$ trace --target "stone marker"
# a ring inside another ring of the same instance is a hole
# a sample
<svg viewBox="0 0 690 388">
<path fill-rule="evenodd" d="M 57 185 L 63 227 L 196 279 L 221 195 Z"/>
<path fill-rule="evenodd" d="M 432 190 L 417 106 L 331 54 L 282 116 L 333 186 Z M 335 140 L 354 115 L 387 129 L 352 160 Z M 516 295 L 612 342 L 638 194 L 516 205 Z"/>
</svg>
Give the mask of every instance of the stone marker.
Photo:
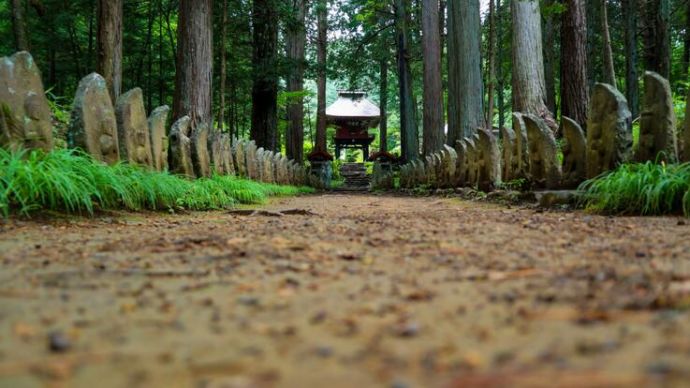
<svg viewBox="0 0 690 388">
<path fill-rule="evenodd" d="M 612 86 L 605 84 L 597 83 L 594 88 L 590 104 L 587 128 L 587 179 L 593 178 L 607 171 L 615 169 L 619 164 L 627 162 L 631 159 L 632 141 L 631 127 L 632 117 L 624 96 Z"/>
<path fill-rule="evenodd" d="M 152 164 L 156 171 L 164 171 L 168 170 L 168 155 L 169 141 L 167 135 L 167 120 L 170 109 L 168 106 L 162 106 L 157 108 L 153 111 L 148 119 L 148 124 L 151 144 Z"/>
<path fill-rule="evenodd" d="M 674 111 L 673 98 L 668 81 L 659 74 L 647 71 L 644 77 L 644 86 L 645 86 L 640 123 L 640 134 L 638 146 L 635 153 L 635 158 L 637 162 L 654 161 L 663 161 L 672 163 L 678 161 L 678 149 L 676 135 L 676 117 Z"/>
<path fill-rule="evenodd" d="M 479 138 L 477 145 L 478 151 L 478 169 L 477 180 L 479 189 L 486 192 L 492 191 L 497 188 L 501 181 L 500 152 L 497 139 L 490 130 L 483 129 L 479 129 L 477 133 Z"/>
<path fill-rule="evenodd" d="M 513 179 L 524 178 L 530 169 L 529 162 L 530 161 L 528 151 L 527 130 L 521 113 L 515 111 L 512 115 L 513 132 L 515 133 L 516 151 L 518 156 L 516 165 L 519 167 L 514 173 Z"/>
<path fill-rule="evenodd" d="M 263 147 L 259 147 L 256 152 L 255 156 L 257 167 L 257 179 L 258 181 L 265 182 L 264 177 L 264 162 L 265 164 L 264 155 L 265 151 L 264 151 Z"/>
<path fill-rule="evenodd" d="M 39 148 L 49 152 L 53 147 L 52 122 L 52 116 L 41 78 L 41 74 L 31 55 L 26 51 L 16 53 L 10 57 L 0 57 L 0 146 L 16 149 L 22 147 L 28 149 Z"/>
<path fill-rule="evenodd" d="M 530 161 L 530 179 L 536 188 L 555 189 L 559 187 L 561 179 L 561 167 L 558 158 L 558 147 L 553 133 L 541 118 L 534 115 L 523 115 L 524 122 L 527 129 Z"/>
<path fill-rule="evenodd" d="M 563 149 L 563 173 L 562 184 L 563 188 L 574 189 L 578 187 L 586 178 L 586 140 L 584 132 L 578 123 L 564 115 L 562 118 L 562 132 L 565 139 L 565 143 Z"/>
<path fill-rule="evenodd" d="M 222 150 L 222 144 L 221 135 L 218 131 L 209 135 L 209 141 L 208 148 L 210 151 L 210 159 L 214 170 L 216 174 L 221 175 L 227 175 L 227 172 L 225 170 L 225 165 L 223 161 Z"/>
<path fill-rule="evenodd" d="M 227 175 L 235 175 L 236 173 L 234 166 L 232 152 L 232 141 L 230 135 L 226 133 L 221 135 L 221 143 L 222 161 Z"/>
<path fill-rule="evenodd" d="M 257 147 L 255 141 L 251 141 L 246 144 L 245 151 L 245 155 L 247 175 L 249 179 L 258 180 L 258 169 L 256 157 L 256 153 Z"/>
<path fill-rule="evenodd" d="M 245 140 L 236 140 L 234 146 L 233 153 L 236 170 L 237 175 L 242 177 L 246 177 L 246 165 L 244 148 L 245 148 Z"/>
<path fill-rule="evenodd" d="M 190 138 L 190 130 L 191 120 L 188 116 L 184 116 L 175 122 L 172 127 L 169 135 L 170 147 L 170 171 L 176 174 L 184 175 L 191 178 L 196 178 L 193 166 L 192 159 L 192 142 Z"/>
<path fill-rule="evenodd" d="M 690 162 L 690 88 L 688 88 L 687 93 L 685 111 L 685 117 L 683 125 L 680 131 L 679 148 L 680 153 L 679 157 L 682 162 Z"/>
<path fill-rule="evenodd" d="M 199 177 L 211 177 L 211 170 L 210 166 L 211 162 L 208 148 L 209 128 L 207 124 L 203 123 L 199 123 L 192 130 L 192 135 L 191 139 L 192 143 L 192 158 L 195 174 Z"/>
<path fill-rule="evenodd" d="M 82 149 L 88 153 L 95 159 L 112 165 L 120 161 L 117 126 L 115 112 L 105 80 L 98 73 L 92 73 L 81 80 L 76 93 L 71 115 L 71 119 L 67 135 L 69 147 Z"/>
<path fill-rule="evenodd" d="M 275 183 L 275 174 L 273 164 L 273 153 L 270 151 L 265 151 L 263 156 L 264 160 L 262 165 L 263 165 L 262 178 L 265 183 Z"/>
<path fill-rule="evenodd" d="M 518 178 L 519 162 L 521 156 L 519 151 L 515 132 L 510 128 L 504 127 L 500 129 L 502 141 L 502 179 L 507 182 L 511 181 Z"/>
<path fill-rule="evenodd" d="M 116 117 L 118 129 L 118 141 L 120 149 L 120 155 L 122 159 L 127 161 L 131 164 L 153 167 L 153 163 L 152 150 L 148 126 L 148 121 L 144 106 L 143 93 L 140 88 L 135 88 L 122 95 L 117 99 L 116 108 Z"/>
<path fill-rule="evenodd" d="M 444 183 L 444 187 L 449 188 L 455 187 L 455 181 L 457 161 L 458 157 L 455 149 L 445 144 L 442 153 L 443 153 L 443 167 L 444 175 L 443 179 Z"/>
<path fill-rule="evenodd" d="M 467 147 L 466 174 L 466 186 L 470 186 L 473 187 L 477 185 L 477 149 L 475 141 L 472 137 L 465 138 L 465 143 Z"/>
<path fill-rule="evenodd" d="M 465 185 L 467 181 L 467 147 L 466 143 L 464 139 L 461 140 L 457 141 L 456 140 L 455 149 L 457 156 L 456 170 L 454 184 L 455 187 L 461 187 Z"/>
</svg>

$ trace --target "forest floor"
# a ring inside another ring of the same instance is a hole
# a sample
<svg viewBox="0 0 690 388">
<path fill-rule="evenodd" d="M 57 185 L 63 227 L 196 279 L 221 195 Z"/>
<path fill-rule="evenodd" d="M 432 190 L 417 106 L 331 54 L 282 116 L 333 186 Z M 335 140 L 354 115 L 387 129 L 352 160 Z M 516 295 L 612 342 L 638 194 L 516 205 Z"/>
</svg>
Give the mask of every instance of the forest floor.
<svg viewBox="0 0 690 388">
<path fill-rule="evenodd" d="M 690 222 L 679 218 L 612 218 L 577 212 L 549 212 L 453 199 L 339 194 L 327 194 L 275 200 L 255 211 L 178 214 L 107 214 L 88 219 L 60 217 L 0 223 L 0 387 L 333 387 L 602 386 L 685 386 L 690 380 Z"/>
</svg>

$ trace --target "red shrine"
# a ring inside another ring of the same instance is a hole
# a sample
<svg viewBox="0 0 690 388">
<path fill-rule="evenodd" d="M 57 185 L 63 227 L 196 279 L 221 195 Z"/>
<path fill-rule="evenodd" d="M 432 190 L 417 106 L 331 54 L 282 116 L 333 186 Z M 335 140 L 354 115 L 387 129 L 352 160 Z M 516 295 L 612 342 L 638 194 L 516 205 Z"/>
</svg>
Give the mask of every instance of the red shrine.
<svg viewBox="0 0 690 388">
<path fill-rule="evenodd" d="M 362 149 L 364 160 L 368 160 L 369 156 L 369 147 L 376 137 L 368 133 L 369 128 L 376 128 L 379 124 L 381 117 L 381 113 L 379 108 L 367 98 L 367 93 L 359 91 L 339 91 L 338 99 L 326 110 L 326 117 L 328 124 L 336 127 L 335 144 L 336 158 L 339 158 L 341 150 L 349 148 L 354 149 Z"/>
</svg>

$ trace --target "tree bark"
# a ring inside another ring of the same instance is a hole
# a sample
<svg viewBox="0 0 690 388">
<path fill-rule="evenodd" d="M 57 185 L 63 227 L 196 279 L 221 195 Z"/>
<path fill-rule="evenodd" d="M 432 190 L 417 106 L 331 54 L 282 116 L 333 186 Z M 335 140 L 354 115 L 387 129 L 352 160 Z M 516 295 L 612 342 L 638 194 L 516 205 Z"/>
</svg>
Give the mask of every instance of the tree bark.
<svg viewBox="0 0 690 388">
<path fill-rule="evenodd" d="M 27 36 L 26 31 L 26 25 L 24 17 L 24 12 L 23 5 L 21 0 L 11 0 L 11 9 L 12 23 L 15 43 L 15 47 L 17 51 L 29 51 L 29 45 Z"/>
<path fill-rule="evenodd" d="M 278 86 L 277 63 L 277 39 L 278 35 L 276 3 L 272 0 L 255 0 L 253 6 L 253 74 L 251 139 L 255 141 L 258 146 L 268 150 L 279 151 L 276 143 L 277 121 L 277 96 Z"/>
<path fill-rule="evenodd" d="M 670 77 L 670 18 L 670 0 L 646 0 L 644 23 L 644 53 L 645 69 L 659 73 L 668 80 Z"/>
<path fill-rule="evenodd" d="M 424 71 L 423 132 L 423 147 L 424 155 L 429 155 L 441 149 L 445 141 L 444 137 L 442 120 L 443 116 L 443 105 L 440 37 L 438 33 L 439 29 L 439 7 L 438 0 L 422 0 L 422 22 L 423 36 L 422 45 L 423 49 Z"/>
<path fill-rule="evenodd" d="M 302 93 L 304 88 L 304 74 L 306 39 L 306 28 L 305 24 L 306 16 L 306 0 L 291 0 L 291 10 L 292 20 L 289 20 L 286 39 L 286 49 L 290 67 L 287 82 L 287 91 L 293 93 Z M 302 96 L 299 97 L 292 97 L 288 102 L 287 110 L 288 122 L 288 128 L 286 134 L 286 147 L 287 157 L 292 159 L 301 164 L 303 161 L 304 127 L 304 100 Z"/>
<path fill-rule="evenodd" d="M 603 37 L 604 63 L 604 75 L 605 73 L 604 81 L 617 89 L 617 85 L 615 71 L 609 28 L 608 18 L 607 1 L 605 0 L 601 0 L 601 17 Z"/>
<path fill-rule="evenodd" d="M 505 80 L 503 68 L 504 58 L 504 53 L 503 44 L 498 44 L 497 51 L 497 92 L 496 90 L 497 98 L 498 112 L 499 128 L 503 128 L 505 125 Z M 496 0 L 496 9 L 497 11 L 496 26 L 498 41 L 503 42 L 504 33 L 503 28 L 504 23 L 503 12 L 501 12 L 502 6 L 501 0 Z"/>
<path fill-rule="evenodd" d="M 690 64 L 690 1 L 688 1 L 686 5 L 685 14 L 685 25 L 684 40 L 683 63 L 682 71 L 685 78 L 683 78 L 687 80 L 690 74 L 689 70 Z"/>
<path fill-rule="evenodd" d="M 218 122 L 217 125 L 221 131 L 225 128 L 226 122 L 226 103 L 227 81 L 227 49 L 226 44 L 227 46 L 228 0 L 223 0 L 221 23 L 221 39 L 219 48 L 220 58 L 220 74 L 219 97 Z"/>
<path fill-rule="evenodd" d="M 123 16 L 123 0 L 98 0 L 98 28 L 97 39 L 98 55 L 97 72 L 104 77 L 114 103 L 121 93 L 122 85 L 122 80 Z"/>
<path fill-rule="evenodd" d="M 638 22 L 637 18 L 638 0 L 622 0 L 621 4 L 625 26 L 625 39 L 626 75 L 625 79 L 626 89 L 626 96 L 633 118 L 637 118 L 639 102 L 638 92 L 639 88 L 637 66 L 638 59 L 637 44 L 637 28 Z"/>
<path fill-rule="evenodd" d="M 384 55 L 380 62 L 380 88 L 379 92 L 380 98 L 380 111 L 381 115 L 380 128 L 380 152 L 388 152 L 387 140 L 388 138 L 388 123 L 387 116 L 388 94 L 388 58 Z"/>
<path fill-rule="evenodd" d="M 561 97 L 562 115 L 573 119 L 584 128 L 586 125 L 589 106 L 589 93 L 587 71 L 587 20 L 585 4 L 585 0 L 565 0 L 566 10 L 562 15 L 561 28 Z"/>
<path fill-rule="evenodd" d="M 315 147 L 317 151 L 323 152 L 327 152 L 327 130 L 326 113 L 327 59 L 327 41 L 328 23 L 327 19 L 328 5 L 327 0 L 319 0 L 317 7 L 317 35 L 317 69 L 318 73 L 317 88 L 317 116 L 316 139 Z"/>
<path fill-rule="evenodd" d="M 180 0 L 178 28 L 176 85 L 173 106 L 173 116 L 175 120 L 187 115 L 191 118 L 191 126 L 195 127 L 202 124 L 212 128 L 212 65 L 213 61 L 212 6 L 212 0 Z"/>
<path fill-rule="evenodd" d="M 555 116 L 557 112 L 556 93 L 555 89 L 556 85 L 555 77 L 556 73 L 556 49 L 557 33 L 556 22 L 555 18 L 552 14 L 548 14 L 544 19 L 543 52 L 544 50 L 544 68 L 546 92 L 546 106 Z M 555 2 L 555 0 L 546 0 L 545 3 L 548 6 L 552 6 Z"/>
<path fill-rule="evenodd" d="M 419 155 L 419 146 L 418 131 L 416 119 L 416 104 L 414 96 L 412 76 L 410 62 L 411 55 L 409 45 L 407 8 L 409 5 L 409 0 L 395 0 L 396 29 L 397 51 L 397 60 L 399 87 L 401 139 L 402 159 L 406 162 L 417 159 Z"/>
<path fill-rule="evenodd" d="M 483 86 L 481 68 L 481 31 L 480 4 L 478 0 L 468 0 L 466 5 L 462 5 L 457 1 L 448 2 L 448 115 L 449 127 L 447 143 L 453 147 L 455 142 L 474 133 L 479 128 L 485 126 L 485 120 L 483 106 Z"/>
<path fill-rule="evenodd" d="M 546 90 L 544 72 L 544 65 L 542 44 L 540 8 L 538 0 L 512 0 L 513 38 L 513 111 L 530 114 L 542 117 L 551 129 L 556 130 L 557 126 L 552 114 L 546 105 Z"/>
<path fill-rule="evenodd" d="M 488 78 L 487 87 L 488 91 L 486 124 L 489 128 L 493 127 L 494 109 L 495 102 L 494 101 L 496 76 L 496 27 L 496 11 L 495 0 L 489 0 L 489 47 Z"/>
</svg>

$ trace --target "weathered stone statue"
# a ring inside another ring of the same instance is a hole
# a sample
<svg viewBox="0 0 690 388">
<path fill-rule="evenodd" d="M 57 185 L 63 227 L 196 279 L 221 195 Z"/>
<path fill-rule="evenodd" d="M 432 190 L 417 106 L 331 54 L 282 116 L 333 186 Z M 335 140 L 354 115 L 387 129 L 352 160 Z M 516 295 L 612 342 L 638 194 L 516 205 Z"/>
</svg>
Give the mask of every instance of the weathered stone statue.
<svg viewBox="0 0 690 388">
<path fill-rule="evenodd" d="M 508 182 L 519 178 L 520 161 L 521 155 L 519 151 L 518 145 L 515 132 L 510 128 L 504 127 L 500 129 L 502 140 L 502 177 L 504 181 Z"/>
<path fill-rule="evenodd" d="M 616 168 L 620 164 L 631 160 L 632 140 L 631 128 L 632 117 L 624 96 L 612 86 L 606 84 L 598 83 L 594 88 L 590 104 L 587 128 L 587 178 L 594 178 L 602 173 Z"/>
<path fill-rule="evenodd" d="M 515 133 L 515 138 L 517 153 L 519 155 L 517 163 L 518 168 L 514 173 L 514 179 L 524 178 L 529 171 L 529 161 L 527 135 L 526 127 L 521 113 L 515 111 L 512 115 L 513 132 Z"/>
<path fill-rule="evenodd" d="M 457 160 L 458 156 L 454 148 L 453 148 L 445 144 L 442 152 L 443 170 L 443 186 L 447 188 L 455 187 L 455 183 Z"/>
<path fill-rule="evenodd" d="M 467 147 L 467 157 L 466 186 L 474 187 L 478 184 L 477 179 L 478 174 L 477 167 L 477 154 L 478 152 L 476 143 L 474 137 L 465 137 L 465 143 Z"/>
<path fill-rule="evenodd" d="M 221 135 L 218 131 L 210 135 L 208 148 L 210 151 L 210 157 L 212 164 L 214 170 L 216 174 L 221 175 L 227 175 L 225 168 L 226 167 L 223 161 L 222 148 L 222 140 Z"/>
<path fill-rule="evenodd" d="M 192 158 L 195 174 L 199 177 L 211 177 L 211 170 L 210 166 L 211 162 L 208 148 L 209 128 L 207 124 L 203 123 L 199 123 L 192 131 L 192 135 L 191 139 L 192 143 Z"/>
<path fill-rule="evenodd" d="M 52 119 L 50 107 L 46 98 L 40 71 L 28 52 L 19 52 L 10 57 L 0 57 L 0 146 L 7 147 L 12 149 L 23 148 L 29 149 L 38 148 L 49 151 L 53 148 Z"/>
<path fill-rule="evenodd" d="M 221 135 L 222 148 L 221 149 L 223 162 L 225 171 L 229 175 L 235 175 L 236 173 L 233 160 L 232 149 L 232 141 L 230 135 L 226 133 Z"/>
<path fill-rule="evenodd" d="M 273 157 L 273 153 L 270 151 L 265 151 L 263 157 L 264 158 L 263 165 L 262 180 L 266 183 L 275 183 L 275 173 Z"/>
<path fill-rule="evenodd" d="M 558 147 L 553 133 L 540 117 L 533 115 L 523 115 L 523 119 L 526 126 L 529 146 L 530 166 L 529 177 L 534 186 L 538 188 L 555 189 L 559 187 L 561 179 L 561 167 L 558 158 Z"/>
<path fill-rule="evenodd" d="M 497 139 L 490 130 L 480 129 L 477 132 L 479 140 L 477 143 L 478 152 L 477 165 L 478 169 L 477 178 L 478 187 L 482 190 L 487 192 L 495 189 L 501 183 L 500 166 L 500 152 Z"/>
<path fill-rule="evenodd" d="M 80 80 L 74 100 L 70 123 L 67 135 L 69 147 L 83 149 L 95 159 L 111 165 L 120 162 L 117 125 L 114 108 L 104 78 L 95 72 Z"/>
<path fill-rule="evenodd" d="M 456 171 L 454 185 L 456 187 L 461 187 L 465 185 L 467 181 L 467 147 L 466 143 L 463 138 L 462 140 L 456 141 L 455 150 L 457 154 L 457 158 Z"/>
<path fill-rule="evenodd" d="M 153 167 L 153 162 L 152 151 L 147 118 L 144 106 L 143 93 L 140 88 L 135 88 L 122 95 L 117 99 L 116 110 L 116 116 L 118 128 L 118 140 L 121 158 L 127 161 L 131 164 L 136 164 L 144 166 Z"/>
<path fill-rule="evenodd" d="M 659 74 L 647 71 L 644 77 L 645 86 L 640 123 L 640 134 L 638 146 L 635 153 L 635 159 L 640 162 L 655 161 L 676 162 L 678 158 L 678 151 L 676 135 L 676 119 L 674 111 L 673 100 L 669 82 Z"/>
<path fill-rule="evenodd" d="M 193 166 L 192 159 L 192 142 L 190 138 L 190 130 L 191 120 L 189 116 L 184 116 L 175 122 L 171 129 L 169 137 L 170 145 L 169 166 L 172 173 L 184 175 L 192 179 L 196 177 Z"/>
<path fill-rule="evenodd" d="M 565 139 L 565 143 L 563 147 L 563 169 L 562 187 L 570 189 L 577 188 L 586 178 L 586 140 L 584 132 L 578 123 L 568 117 L 562 116 L 561 130 Z"/>
<path fill-rule="evenodd" d="M 156 171 L 164 171 L 168 170 L 168 157 L 169 141 L 167 135 L 167 120 L 170 109 L 168 106 L 162 106 L 155 109 L 151 114 L 148 120 L 148 124 L 151 142 L 153 162 L 153 166 Z"/>
<path fill-rule="evenodd" d="M 236 140 L 234 146 L 234 150 L 233 155 L 237 174 L 242 177 L 246 177 L 246 170 L 245 151 L 244 153 L 245 145 L 245 140 Z"/>
<path fill-rule="evenodd" d="M 256 159 L 256 151 L 257 149 L 255 141 L 249 141 L 245 146 L 245 155 L 247 175 L 250 179 L 256 180 L 258 175 Z"/>
</svg>

